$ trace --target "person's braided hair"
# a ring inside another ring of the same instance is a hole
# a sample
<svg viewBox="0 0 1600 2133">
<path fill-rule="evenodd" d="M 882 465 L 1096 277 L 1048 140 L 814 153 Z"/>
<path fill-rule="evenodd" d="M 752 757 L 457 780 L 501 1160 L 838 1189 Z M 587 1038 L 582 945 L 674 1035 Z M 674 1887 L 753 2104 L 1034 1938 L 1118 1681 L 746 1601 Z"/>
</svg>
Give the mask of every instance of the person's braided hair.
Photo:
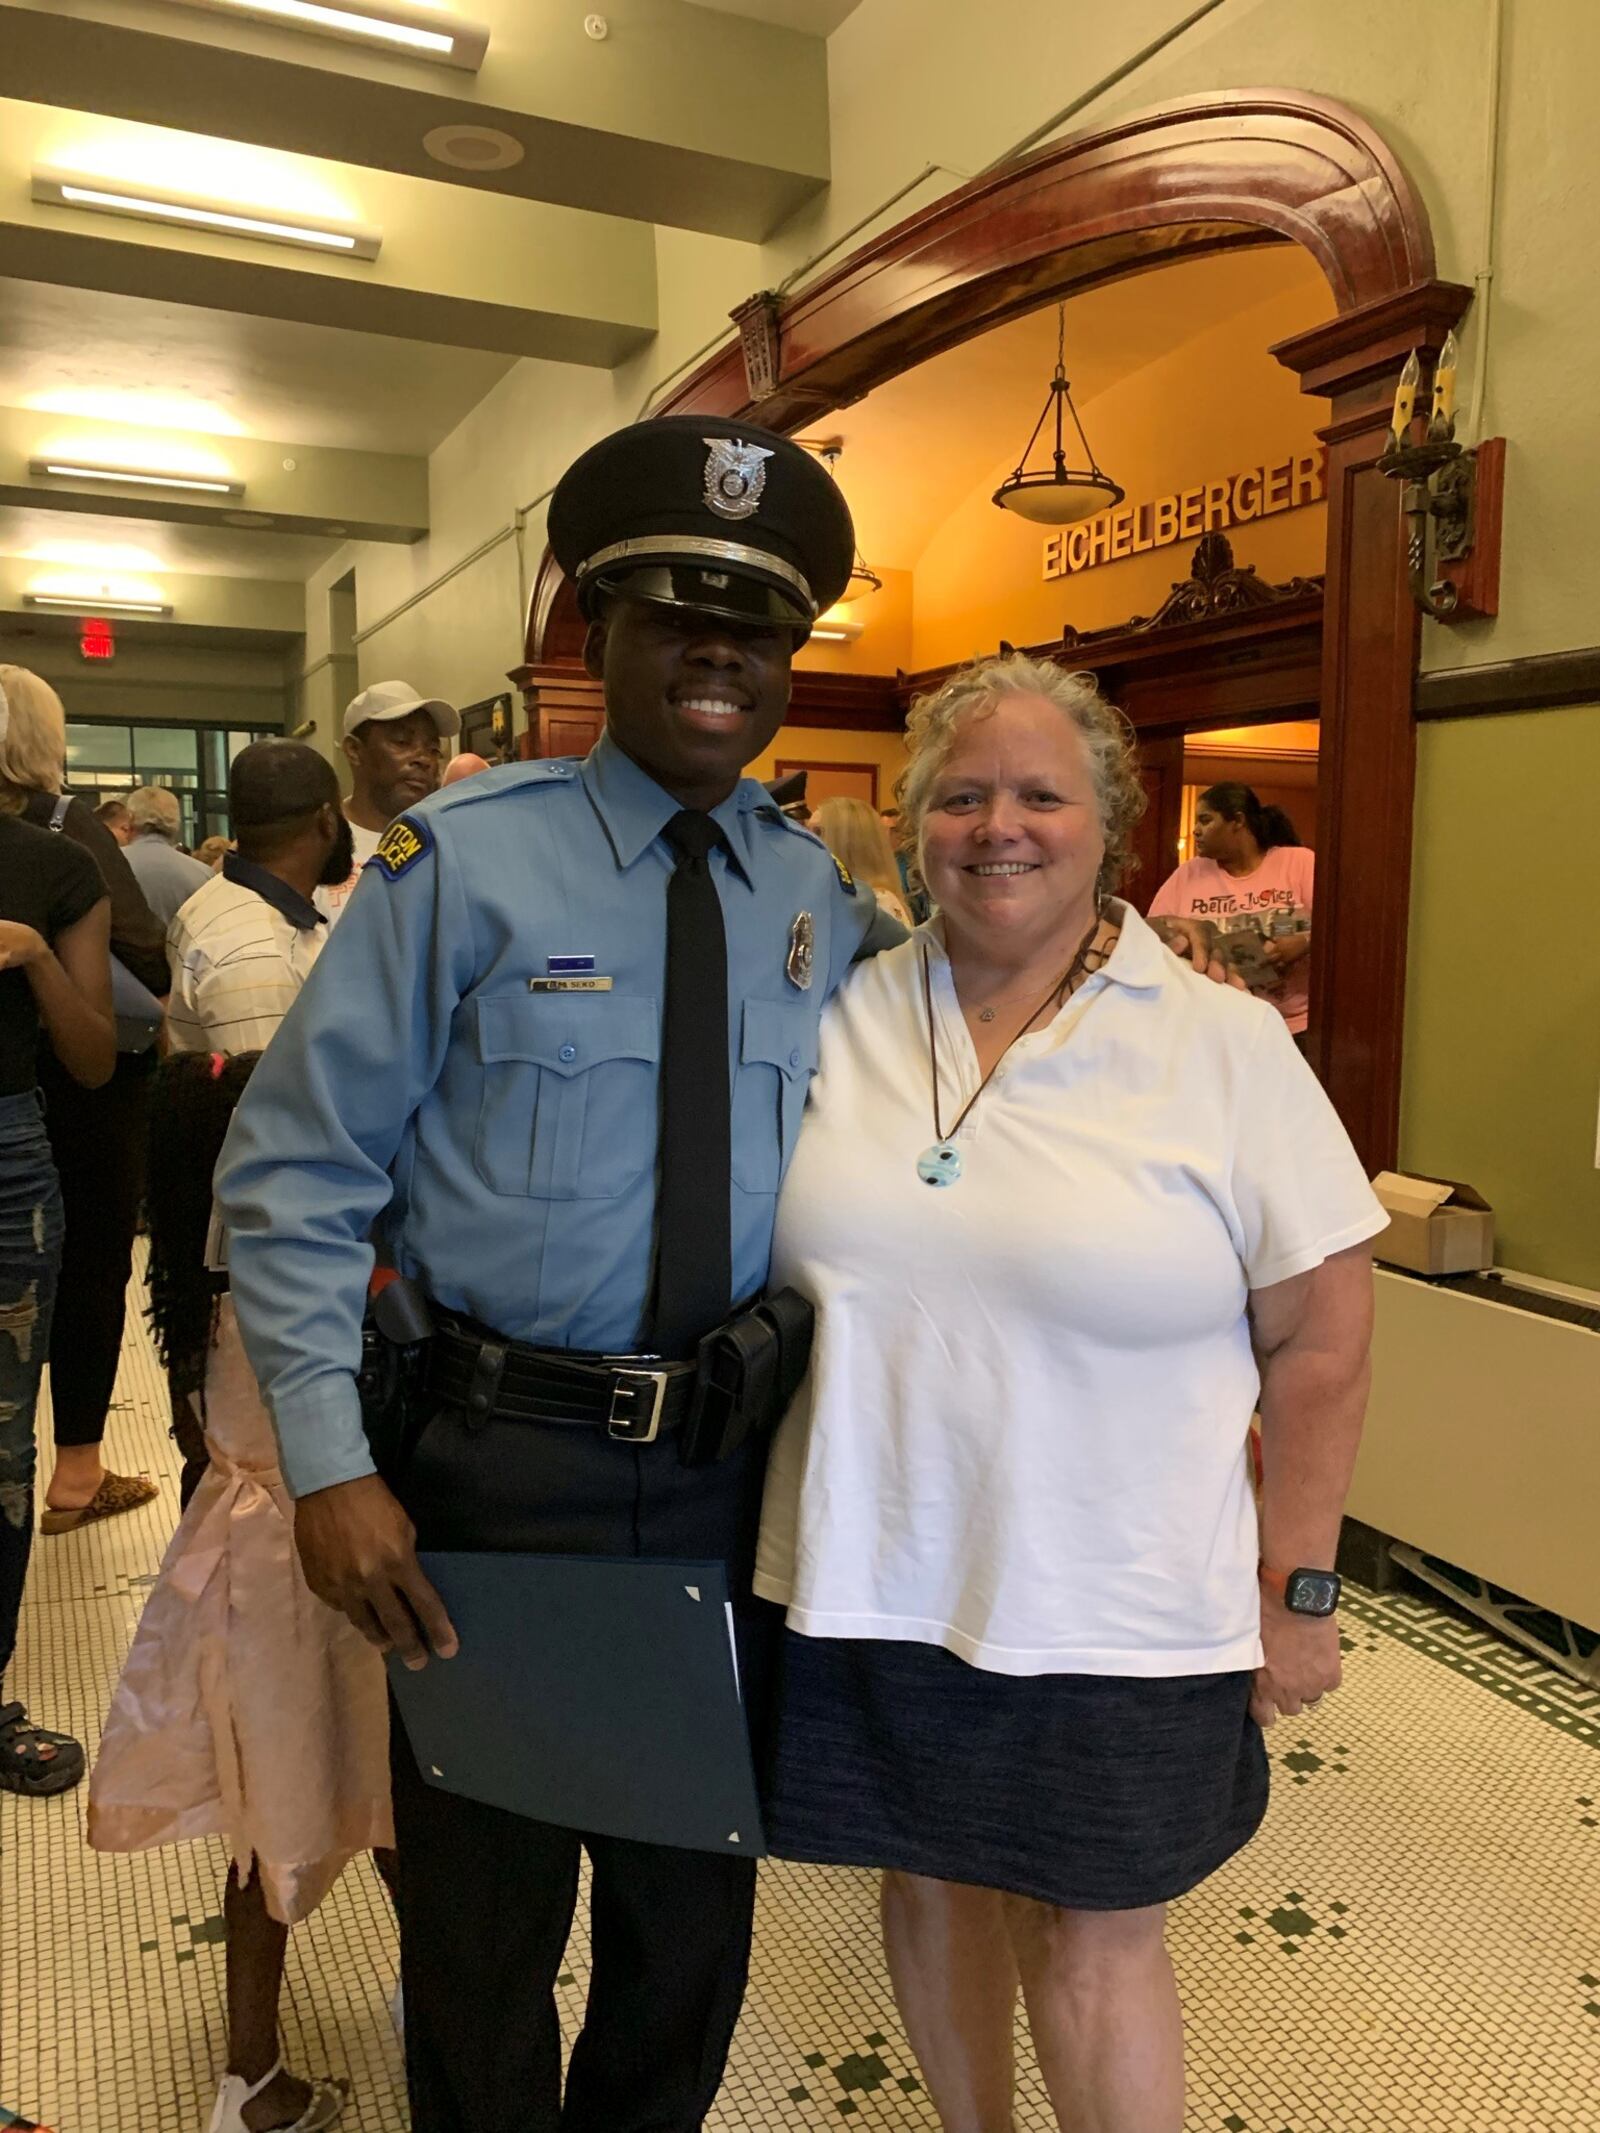
<svg viewBox="0 0 1600 2133">
<path fill-rule="evenodd" d="M 181 1053 L 168 1058 L 160 1069 L 153 1094 L 146 1201 L 149 1242 L 147 1315 L 159 1357 L 168 1371 L 173 1392 L 180 1399 L 203 1388 L 207 1357 L 214 1339 L 224 1278 L 206 1269 L 206 1249 L 212 1214 L 212 1178 L 232 1114 L 260 1054 Z"/>
</svg>

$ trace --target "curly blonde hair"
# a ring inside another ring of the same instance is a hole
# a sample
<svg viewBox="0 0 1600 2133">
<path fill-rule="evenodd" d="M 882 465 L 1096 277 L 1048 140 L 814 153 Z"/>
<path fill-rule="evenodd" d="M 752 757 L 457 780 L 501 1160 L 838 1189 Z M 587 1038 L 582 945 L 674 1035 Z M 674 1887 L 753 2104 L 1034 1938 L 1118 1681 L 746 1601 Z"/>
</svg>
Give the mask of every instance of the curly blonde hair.
<svg viewBox="0 0 1600 2133">
<path fill-rule="evenodd" d="M 1073 722 L 1087 753 L 1105 847 L 1100 883 L 1107 892 L 1116 888 L 1136 866 L 1131 834 L 1147 807 L 1147 796 L 1138 771 L 1133 730 L 1125 716 L 1100 694 L 1091 675 L 1015 653 L 976 661 L 952 674 L 937 690 L 914 700 L 907 722 L 908 764 L 895 789 L 901 806 L 901 838 L 920 859 L 923 828 L 933 788 L 963 724 L 971 716 L 991 711 L 1007 696 L 1040 697 L 1053 705 Z"/>
</svg>

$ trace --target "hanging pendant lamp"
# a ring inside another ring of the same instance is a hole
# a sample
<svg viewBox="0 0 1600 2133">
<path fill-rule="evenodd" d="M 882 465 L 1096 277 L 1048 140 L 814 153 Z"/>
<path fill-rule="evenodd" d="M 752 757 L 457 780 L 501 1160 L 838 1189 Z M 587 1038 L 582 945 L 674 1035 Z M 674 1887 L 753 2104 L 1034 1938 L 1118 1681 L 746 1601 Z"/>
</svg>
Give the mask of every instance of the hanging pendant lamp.
<svg viewBox="0 0 1600 2133">
<path fill-rule="evenodd" d="M 1126 492 L 1102 470 L 1096 462 L 1073 403 L 1064 365 L 1065 305 L 1058 307 L 1058 358 L 1047 401 L 1017 467 L 994 494 L 992 503 L 1031 523 L 1056 526 L 1074 523 L 1123 502 Z M 1028 458 L 1053 414 L 1054 446 L 1051 466 L 1028 471 Z M 1084 463 L 1079 469 L 1069 466 L 1063 436 L 1068 415 L 1081 447 Z"/>
<path fill-rule="evenodd" d="M 864 596 L 881 590 L 883 581 L 864 561 L 858 544 L 848 581 L 834 606 L 847 605 Z M 837 463 L 842 453 L 842 443 L 831 441 L 819 448 L 819 455 L 837 482 Z"/>
</svg>

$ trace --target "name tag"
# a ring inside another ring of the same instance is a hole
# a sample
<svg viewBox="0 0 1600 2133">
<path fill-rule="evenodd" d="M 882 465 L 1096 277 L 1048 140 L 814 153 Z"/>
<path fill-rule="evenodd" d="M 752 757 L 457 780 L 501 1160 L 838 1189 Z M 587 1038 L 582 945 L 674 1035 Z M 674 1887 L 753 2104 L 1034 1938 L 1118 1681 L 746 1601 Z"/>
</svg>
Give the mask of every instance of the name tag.
<svg viewBox="0 0 1600 2133">
<path fill-rule="evenodd" d="M 528 985 L 529 992 L 609 992 L 613 987 L 613 979 L 609 976 L 548 976 L 529 978 Z"/>
</svg>

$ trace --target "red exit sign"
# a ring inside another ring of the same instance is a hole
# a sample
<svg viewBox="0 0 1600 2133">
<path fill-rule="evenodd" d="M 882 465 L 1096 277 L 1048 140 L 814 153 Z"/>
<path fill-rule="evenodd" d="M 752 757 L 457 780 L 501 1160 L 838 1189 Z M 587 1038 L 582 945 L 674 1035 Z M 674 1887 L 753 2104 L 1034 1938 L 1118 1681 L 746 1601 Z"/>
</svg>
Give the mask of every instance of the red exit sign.
<svg viewBox="0 0 1600 2133">
<path fill-rule="evenodd" d="M 109 661 L 114 658 L 116 647 L 112 626 L 108 620 L 86 618 L 81 621 L 79 646 L 81 657 L 91 661 Z"/>
</svg>

